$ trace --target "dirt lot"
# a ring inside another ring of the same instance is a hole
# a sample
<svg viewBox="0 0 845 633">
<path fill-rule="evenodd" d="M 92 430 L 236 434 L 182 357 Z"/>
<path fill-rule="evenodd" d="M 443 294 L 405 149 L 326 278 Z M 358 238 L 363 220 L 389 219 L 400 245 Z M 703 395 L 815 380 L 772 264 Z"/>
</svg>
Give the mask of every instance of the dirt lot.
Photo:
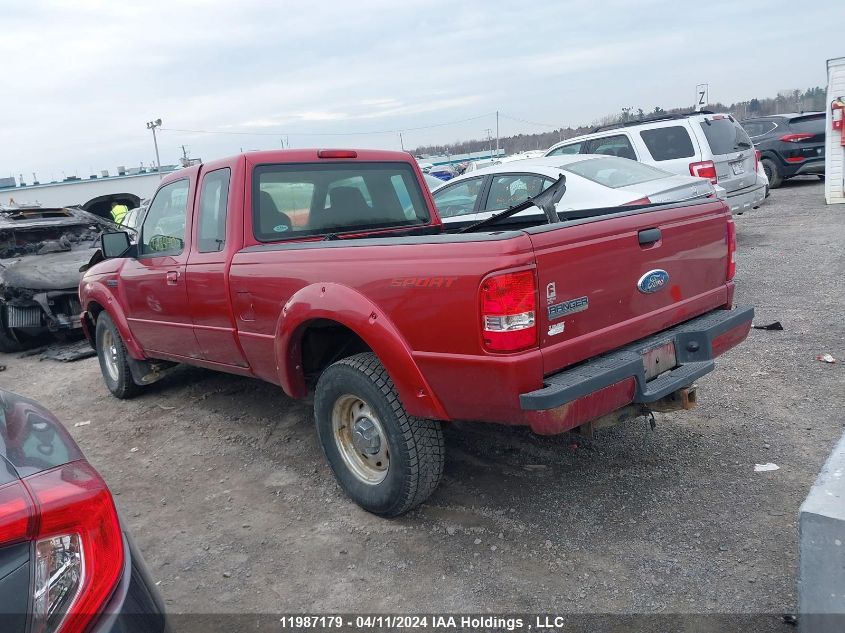
<svg viewBox="0 0 845 633">
<path fill-rule="evenodd" d="M 645 420 L 601 431 L 589 442 L 570 434 L 544 439 L 524 430 L 480 424 L 448 425 L 445 478 L 426 505 L 399 520 L 381 520 L 356 508 L 339 491 L 319 450 L 308 403 L 290 401 L 278 388 L 257 381 L 183 368 L 133 401 L 121 402 L 106 393 L 95 358 L 67 364 L 6 355 L 2 386 L 40 400 L 64 420 L 94 465 L 104 474 L 172 612 L 452 612 L 783 613 L 796 608 L 797 511 L 827 454 L 842 432 L 845 397 L 845 209 L 824 206 L 822 185 L 805 179 L 775 190 L 764 207 L 737 218 L 739 241 L 737 303 L 757 306 L 757 324 L 781 320 L 785 331 L 753 331 L 748 342 L 721 359 L 715 372 L 701 381 L 697 410 L 659 416 L 653 433 Z M 778 463 L 778 471 L 755 474 L 754 463 Z M 841 361 L 833 366 L 816 361 L 816 354 L 829 352 Z"/>
</svg>

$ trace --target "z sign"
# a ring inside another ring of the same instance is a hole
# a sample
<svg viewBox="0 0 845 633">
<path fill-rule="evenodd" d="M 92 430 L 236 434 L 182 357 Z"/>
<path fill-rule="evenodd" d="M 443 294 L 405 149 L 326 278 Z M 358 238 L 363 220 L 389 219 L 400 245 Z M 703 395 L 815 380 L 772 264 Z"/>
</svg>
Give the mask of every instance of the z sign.
<svg viewBox="0 0 845 633">
<path fill-rule="evenodd" d="M 700 84 L 696 86 L 696 100 L 695 111 L 699 111 L 703 109 L 703 107 L 709 103 L 709 84 Z"/>
</svg>

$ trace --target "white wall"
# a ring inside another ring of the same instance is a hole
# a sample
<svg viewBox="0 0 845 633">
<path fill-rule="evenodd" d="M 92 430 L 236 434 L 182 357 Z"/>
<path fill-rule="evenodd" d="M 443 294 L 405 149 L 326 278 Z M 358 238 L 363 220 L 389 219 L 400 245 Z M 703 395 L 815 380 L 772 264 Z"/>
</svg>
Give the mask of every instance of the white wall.
<svg viewBox="0 0 845 633">
<path fill-rule="evenodd" d="M 157 188 L 163 174 L 152 173 L 126 176 L 115 176 L 107 178 L 35 185 L 5 189 L 0 189 L 0 204 L 8 204 L 12 199 L 19 204 L 30 204 L 39 203 L 45 207 L 58 207 L 84 204 L 94 198 L 105 195 L 126 193 L 133 194 L 142 199 L 151 197 Z"/>
<path fill-rule="evenodd" d="M 828 75 L 826 128 L 825 181 L 825 199 L 828 204 L 839 203 L 845 203 L 845 147 L 841 146 L 842 132 L 832 130 L 832 117 L 830 105 L 837 97 L 845 97 L 845 57 L 827 61 Z"/>
</svg>

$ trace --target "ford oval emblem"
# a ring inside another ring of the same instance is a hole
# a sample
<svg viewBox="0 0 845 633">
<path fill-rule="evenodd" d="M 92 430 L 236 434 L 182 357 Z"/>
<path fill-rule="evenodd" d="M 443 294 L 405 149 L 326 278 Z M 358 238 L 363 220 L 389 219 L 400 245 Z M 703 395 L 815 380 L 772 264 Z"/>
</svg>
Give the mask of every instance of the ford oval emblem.
<svg viewBox="0 0 845 633">
<path fill-rule="evenodd" d="M 640 278 L 637 284 L 638 289 L 644 293 L 654 293 L 659 291 L 668 286 L 669 278 L 669 274 L 664 270 L 660 269 L 656 269 L 647 272 Z"/>
</svg>

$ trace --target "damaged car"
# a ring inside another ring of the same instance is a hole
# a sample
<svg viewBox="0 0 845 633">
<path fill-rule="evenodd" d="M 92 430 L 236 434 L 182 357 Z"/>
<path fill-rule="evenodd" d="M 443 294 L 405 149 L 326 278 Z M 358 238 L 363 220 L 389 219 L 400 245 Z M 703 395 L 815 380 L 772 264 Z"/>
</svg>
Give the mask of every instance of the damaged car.
<svg viewBox="0 0 845 633">
<path fill-rule="evenodd" d="M 40 341 L 47 333 L 61 338 L 80 329 L 80 309 L 78 294 L 80 267 L 87 264 L 99 246 L 99 238 L 102 233 L 118 230 L 120 225 L 75 207 L 63 208 L 43 208 L 39 206 L 0 206 L 0 352 L 16 352 Z"/>
</svg>

